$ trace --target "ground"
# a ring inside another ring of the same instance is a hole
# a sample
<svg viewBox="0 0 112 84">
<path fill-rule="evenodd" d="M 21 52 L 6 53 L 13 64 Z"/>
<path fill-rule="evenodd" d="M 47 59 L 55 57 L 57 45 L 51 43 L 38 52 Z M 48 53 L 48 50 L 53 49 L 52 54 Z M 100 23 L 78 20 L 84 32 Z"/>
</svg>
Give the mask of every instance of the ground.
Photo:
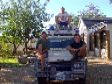
<svg viewBox="0 0 112 84">
<path fill-rule="evenodd" d="M 35 75 L 33 68 L 33 66 L 31 65 L 24 65 L 20 67 L 1 68 L 0 73 L 0 84 L 37 84 L 37 82 L 34 73 Z M 87 79 L 87 84 L 112 84 L 112 65 L 111 65 L 112 63 L 108 63 L 108 64 L 103 61 L 102 63 L 101 60 L 97 59 L 99 58 L 88 57 L 88 64 Z"/>
<path fill-rule="evenodd" d="M 32 67 L 33 66 L 25 65 L 20 67 L 6 68 L 1 68 L 0 75 L 0 84 L 36 84 L 35 81 L 36 80 L 34 75 L 34 71 Z"/>
<path fill-rule="evenodd" d="M 112 79 L 111 81 L 112 77 L 112 61 L 109 61 L 105 63 L 105 59 L 103 62 L 100 60 L 96 58 L 91 58 L 87 61 L 89 61 L 88 66 L 88 70 L 87 77 L 88 75 L 87 81 L 88 79 L 88 84 L 112 84 Z"/>
</svg>

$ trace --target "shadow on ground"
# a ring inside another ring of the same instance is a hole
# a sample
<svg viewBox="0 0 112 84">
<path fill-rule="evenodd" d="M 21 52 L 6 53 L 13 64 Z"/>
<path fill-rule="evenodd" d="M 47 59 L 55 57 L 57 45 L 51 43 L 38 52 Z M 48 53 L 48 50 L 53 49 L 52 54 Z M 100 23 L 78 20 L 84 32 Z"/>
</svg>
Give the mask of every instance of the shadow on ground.
<svg viewBox="0 0 112 84">
<path fill-rule="evenodd" d="M 110 64 L 100 63 L 102 62 L 98 63 L 100 62 L 90 62 L 88 65 L 88 71 L 87 76 L 88 84 L 112 84 L 112 79 L 111 81 L 112 77 L 112 65 Z"/>
<path fill-rule="evenodd" d="M 33 71 L 33 66 L 29 65 L 15 66 L 10 66 L 10 68 L 7 64 L 7 66 L 5 65 L 3 66 L 2 64 L 2 67 L 0 71 L 0 84 L 37 84 L 37 79 L 36 81 L 34 70 Z M 87 76 L 87 84 L 112 84 L 112 64 L 108 64 L 102 63 L 97 60 L 98 61 L 93 60 L 95 61 L 88 61 L 88 65 Z M 66 83 L 52 83 L 55 84 L 73 84 L 75 83 L 70 82 L 72 83 L 68 82 L 70 83 L 64 82 Z M 77 80 L 75 84 L 79 84 L 78 83 Z M 1 67 L 1 63 L 0 65 Z"/>
<path fill-rule="evenodd" d="M 31 66 L 23 65 L 25 66 L 13 67 L 2 67 L 0 71 L 0 84 L 5 84 L 3 83 L 8 84 L 35 84 L 34 70 L 33 70 Z"/>
</svg>

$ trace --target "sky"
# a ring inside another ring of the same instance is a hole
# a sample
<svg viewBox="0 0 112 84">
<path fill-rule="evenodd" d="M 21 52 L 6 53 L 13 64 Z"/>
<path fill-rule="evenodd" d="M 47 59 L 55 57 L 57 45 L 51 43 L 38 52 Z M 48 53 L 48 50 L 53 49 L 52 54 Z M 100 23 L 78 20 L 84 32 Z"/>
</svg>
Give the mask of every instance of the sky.
<svg viewBox="0 0 112 84">
<path fill-rule="evenodd" d="M 54 15 L 49 22 L 48 22 L 44 25 L 47 25 L 55 23 L 54 17 L 60 12 L 60 8 L 63 6 L 68 13 L 71 14 L 78 15 L 78 12 L 84 9 L 88 9 L 87 8 L 86 6 L 90 4 L 91 3 L 92 3 L 97 7 L 99 8 L 102 13 L 108 17 L 112 17 L 112 4 L 110 4 L 109 0 L 49 0 L 49 3 L 47 5 L 46 10 L 49 14 L 53 14 Z M 40 0 L 40 1 L 43 5 L 43 2 L 47 1 L 45 0 Z M 3 1 L 7 1 L 9 0 L 5 0 Z"/>
<path fill-rule="evenodd" d="M 109 0 L 50 0 L 49 4 L 48 2 L 46 9 L 47 7 L 47 12 L 51 14 L 54 14 L 54 16 L 58 14 L 60 12 L 60 8 L 63 6 L 68 13 L 78 15 L 78 13 L 80 10 L 87 9 L 87 7 L 85 7 L 91 3 L 93 3 L 95 6 L 99 8 L 102 13 L 104 13 L 104 15 L 106 15 L 108 17 L 112 17 L 112 4 L 110 4 Z M 53 16 L 48 24 L 50 23 L 50 24 L 54 23 L 54 18 Z"/>
</svg>

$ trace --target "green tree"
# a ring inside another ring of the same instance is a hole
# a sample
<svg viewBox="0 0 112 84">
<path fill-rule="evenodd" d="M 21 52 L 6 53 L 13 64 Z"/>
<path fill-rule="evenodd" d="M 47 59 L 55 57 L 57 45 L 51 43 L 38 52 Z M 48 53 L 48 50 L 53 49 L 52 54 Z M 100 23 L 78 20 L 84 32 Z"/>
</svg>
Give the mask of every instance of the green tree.
<svg viewBox="0 0 112 84">
<path fill-rule="evenodd" d="M 75 26 L 77 26 L 79 21 L 79 20 L 78 16 L 77 16 L 73 14 L 72 15 L 72 21 Z"/>
<path fill-rule="evenodd" d="M 79 11 L 79 16 L 86 18 L 101 18 L 106 17 L 100 10 L 98 7 L 91 3 L 92 4 L 90 4 L 86 6 L 87 8 L 88 9 Z"/>
<path fill-rule="evenodd" d="M 0 28 L 3 32 L 3 37 L 7 39 L 7 42 L 11 42 L 9 43 L 13 44 L 13 54 L 17 52 L 16 51 L 19 45 L 23 42 L 25 44 L 25 48 L 27 52 L 27 42 L 28 44 L 30 37 L 29 35 L 33 29 L 34 31 L 34 36 L 37 36 L 40 31 L 42 30 L 43 26 L 42 22 L 44 22 L 48 20 L 49 20 L 49 16 L 45 11 L 47 3 L 46 1 L 43 5 L 41 3 L 40 5 L 40 0 L 10 0 L 9 2 L 3 3 L 3 1 L 1 0 L 1 8 L 0 13 L 1 15 L 0 20 L 2 23 L 1 28 Z"/>
</svg>

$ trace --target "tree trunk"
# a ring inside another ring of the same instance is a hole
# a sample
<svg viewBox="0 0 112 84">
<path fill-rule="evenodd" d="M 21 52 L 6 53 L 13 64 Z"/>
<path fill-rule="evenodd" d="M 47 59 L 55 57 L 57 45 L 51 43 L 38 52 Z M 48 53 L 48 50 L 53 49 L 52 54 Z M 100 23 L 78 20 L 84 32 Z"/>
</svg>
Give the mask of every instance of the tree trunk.
<svg viewBox="0 0 112 84">
<path fill-rule="evenodd" d="M 27 46 L 28 42 L 25 42 L 24 54 L 27 54 L 28 50 L 27 51 L 28 47 Z"/>
<path fill-rule="evenodd" d="M 17 47 L 15 43 L 13 43 L 13 50 L 12 55 L 15 55 L 17 52 Z"/>
</svg>

